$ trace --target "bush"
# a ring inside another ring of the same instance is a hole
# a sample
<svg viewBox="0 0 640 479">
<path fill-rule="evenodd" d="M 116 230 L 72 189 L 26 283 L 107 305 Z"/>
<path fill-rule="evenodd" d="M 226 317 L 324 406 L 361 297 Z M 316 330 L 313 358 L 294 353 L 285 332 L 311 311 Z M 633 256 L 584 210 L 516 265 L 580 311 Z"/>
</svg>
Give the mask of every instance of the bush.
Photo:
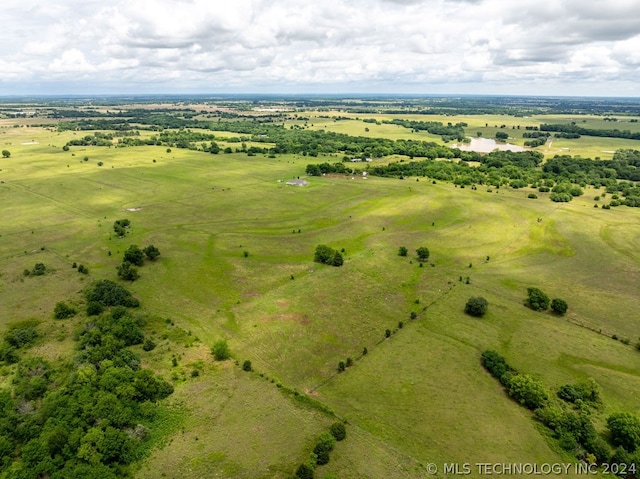
<svg viewBox="0 0 640 479">
<path fill-rule="evenodd" d="M 36 329 L 37 321 L 33 320 L 26 320 L 12 326 L 10 328 L 5 334 L 4 338 L 4 342 L 9 346 L 16 349 L 19 349 L 32 343 L 39 335 Z"/>
<path fill-rule="evenodd" d="M 329 454 L 333 449 L 335 445 L 336 440 L 334 436 L 329 432 L 325 432 L 320 436 L 316 445 L 313 451 L 317 458 L 317 465 L 323 465 L 329 463 Z"/>
<path fill-rule="evenodd" d="M 130 245 L 128 249 L 124 252 L 123 263 L 128 262 L 134 265 L 139 267 L 144 264 L 144 254 L 142 250 L 136 245 Z"/>
<path fill-rule="evenodd" d="M 511 377 L 509 382 L 508 391 L 509 395 L 521 404 L 531 410 L 541 407 L 545 404 L 549 396 L 542 384 L 526 374 L 518 374 Z"/>
<path fill-rule="evenodd" d="M 546 310 L 549 306 L 550 301 L 548 296 L 538 288 L 528 288 L 527 291 L 528 293 L 527 306 L 536 311 L 541 311 Z"/>
<path fill-rule="evenodd" d="M 122 264 L 117 267 L 117 273 L 118 277 L 122 278 L 122 279 L 130 281 L 134 281 L 140 277 L 137 268 L 128 261 L 124 261 Z"/>
<path fill-rule="evenodd" d="M 335 438 L 336 441 L 341 441 L 345 439 L 346 437 L 346 429 L 343 422 L 334 422 L 330 427 L 330 431 L 331 435 Z"/>
<path fill-rule="evenodd" d="M 42 263 L 36 263 L 31 271 L 31 275 L 37 276 L 44 275 L 46 272 L 46 266 Z"/>
<path fill-rule="evenodd" d="M 398 251 L 398 255 L 402 257 L 406 257 L 408 254 L 408 249 L 404 246 L 400 246 Z"/>
<path fill-rule="evenodd" d="M 144 253 L 149 260 L 153 261 L 161 254 L 158 248 L 153 245 L 147 245 L 143 250 Z"/>
<path fill-rule="evenodd" d="M 146 339 L 143 345 L 143 350 L 149 352 L 147 351 L 151 351 L 156 348 L 156 343 L 150 339 Z"/>
<path fill-rule="evenodd" d="M 532 199 L 536 199 L 539 197 L 534 193 L 529 193 L 527 196 L 527 198 Z"/>
<path fill-rule="evenodd" d="M 295 475 L 296 478 L 301 479 L 313 479 L 314 477 L 314 469 L 310 466 L 306 464 L 301 464 L 297 469 Z"/>
<path fill-rule="evenodd" d="M 427 261 L 430 255 L 430 252 L 428 248 L 423 246 L 416 249 L 416 253 L 418 258 L 421 262 Z"/>
<path fill-rule="evenodd" d="M 226 340 L 218 340 L 213 346 L 211 350 L 214 357 L 216 361 L 222 361 L 226 360 L 230 358 L 230 351 Z"/>
<path fill-rule="evenodd" d="M 253 371 L 252 370 L 252 364 L 250 360 L 245 360 L 243 364 L 242 369 L 247 372 Z"/>
<path fill-rule="evenodd" d="M 77 267 L 77 271 L 80 273 L 84 274 L 88 274 L 89 271 L 88 268 L 81 264 Z"/>
<path fill-rule="evenodd" d="M 92 301 L 87 304 L 86 312 L 87 316 L 96 316 L 101 314 L 104 310 L 104 308 L 102 304 L 96 301 Z"/>
<path fill-rule="evenodd" d="M 488 307 L 488 302 L 485 298 L 481 297 L 471 297 L 467 302 L 464 309 L 465 313 L 477 317 L 481 317 L 485 315 L 487 311 Z"/>
<path fill-rule="evenodd" d="M 609 429 L 612 443 L 616 446 L 622 446 L 627 452 L 634 452 L 640 445 L 640 418 L 634 414 L 626 412 L 613 414 L 607 419 L 607 425 Z"/>
<path fill-rule="evenodd" d="M 327 264 L 335 266 L 343 266 L 344 260 L 342 254 L 338 251 L 328 246 L 324 245 L 317 245 L 314 255 L 314 261 L 320 263 Z"/>
<path fill-rule="evenodd" d="M 553 312 L 560 315 L 564 315 L 567 311 L 568 307 L 567 303 L 564 300 L 556 298 L 551 301 L 551 308 Z"/>
<path fill-rule="evenodd" d="M 93 288 L 86 291 L 85 295 L 88 301 L 95 301 L 105 306 L 113 306 L 138 307 L 140 303 L 136 298 L 132 296 L 130 292 L 120 285 L 110 280 L 99 280 L 94 284 Z"/>
<path fill-rule="evenodd" d="M 76 309 L 72 308 L 63 302 L 57 302 L 54 308 L 54 317 L 57 319 L 66 319 L 72 317 L 77 313 Z"/>
</svg>

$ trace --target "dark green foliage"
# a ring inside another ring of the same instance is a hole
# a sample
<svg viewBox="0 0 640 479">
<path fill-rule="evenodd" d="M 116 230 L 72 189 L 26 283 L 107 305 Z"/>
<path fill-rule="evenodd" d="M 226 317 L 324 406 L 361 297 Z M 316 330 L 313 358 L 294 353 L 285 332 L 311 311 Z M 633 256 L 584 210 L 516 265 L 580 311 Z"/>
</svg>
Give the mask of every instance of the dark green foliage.
<svg viewBox="0 0 640 479">
<path fill-rule="evenodd" d="M 408 249 L 404 246 L 400 246 L 398 251 L 398 255 L 402 257 L 406 257 L 408 254 Z"/>
<path fill-rule="evenodd" d="M 147 245 L 143 250 L 144 253 L 149 260 L 154 261 L 161 254 L 158 248 L 153 245 Z"/>
<path fill-rule="evenodd" d="M 341 441 L 345 439 L 346 437 L 346 429 L 344 423 L 340 422 L 334 422 L 330 427 L 330 431 L 331 435 L 335 438 L 336 441 Z"/>
<path fill-rule="evenodd" d="M 421 262 L 427 261 L 430 255 L 430 252 L 428 248 L 423 246 L 416 249 L 416 253 L 418 258 Z"/>
<path fill-rule="evenodd" d="M 616 446 L 621 446 L 627 451 L 633 453 L 640 445 L 640 418 L 632 413 L 625 412 L 613 414 L 607 419 L 607 425 L 609 429 L 612 443 Z"/>
<path fill-rule="evenodd" d="M 560 387 L 557 394 L 558 397 L 563 400 L 570 403 L 575 403 L 579 401 L 593 405 L 599 405 L 601 402 L 601 395 L 599 385 L 591 378 L 587 381 L 583 382 L 579 382 L 575 384 L 567 384 Z"/>
<path fill-rule="evenodd" d="M 487 311 L 488 307 L 488 302 L 485 298 L 481 297 L 471 297 L 467 302 L 464 309 L 465 313 L 477 317 L 481 317 L 485 315 Z"/>
<path fill-rule="evenodd" d="M 124 261 L 122 264 L 117 267 L 117 275 L 124 280 L 132 281 L 132 282 L 139 278 L 138 268 L 128 261 Z"/>
<path fill-rule="evenodd" d="M 491 350 L 485 350 L 481 356 L 481 362 L 483 366 L 492 376 L 500 381 L 503 386 L 508 387 L 511 378 L 518 373 L 506 362 L 506 359 L 496 352 Z"/>
<path fill-rule="evenodd" d="M 413 320 L 415 320 L 417 317 L 417 313 L 415 311 L 411 311 L 410 315 L 410 319 Z"/>
<path fill-rule="evenodd" d="M 346 363 L 343 361 L 339 361 L 338 366 L 338 372 L 342 372 L 345 371 L 346 367 Z"/>
<path fill-rule="evenodd" d="M 146 339 L 144 342 L 143 346 L 143 350 L 146 351 L 151 351 L 156 348 L 156 343 L 150 339 Z"/>
<path fill-rule="evenodd" d="M 506 141 L 508 138 L 509 137 L 508 133 L 499 131 L 495 133 L 495 138 L 500 141 Z"/>
<path fill-rule="evenodd" d="M 37 276 L 44 275 L 47 271 L 47 270 L 46 266 L 42 263 L 36 263 L 30 273 L 32 275 Z"/>
<path fill-rule="evenodd" d="M 230 351 L 226 340 L 218 340 L 213 346 L 211 350 L 214 357 L 216 361 L 221 361 L 226 360 L 230 358 Z"/>
<path fill-rule="evenodd" d="M 22 321 L 11 326 L 5 334 L 4 338 L 4 342 L 15 349 L 19 349 L 29 345 L 35 341 L 39 336 L 36 327 L 38 322 L 34 320 L 25 320 L 27 321 Z"/>
<path fill-rule="evenodd" d="M 388 338 L 391 336 L 391 331 L 390 329 L 386 329 L 385 332 L 385 337 Z"/>
<path fill-rule="evenodd" d="M 77 269 L 79 273 L 86 274 L 88 274 L 89 271 L 88 268 L 81 264 L 80 264 Z"/>
<path fill-rule="evenodd" d="M 310 466 L 306 464 L 301 464 L 297 469 L 295 475 L 296 478 L 301 479 L 313 479 L 314 477 L 314 469 Z"/>
<path fill-rule="evenodd" d="M 323 465 L 329 463 L 329 454 L 333 449 L 335 445 L 336 439 L 331 433 L 325 432 L 319 438 L 313 451 L 317 458 L 317 465 Z"/>
<path fill-rule="evenodd" d="M 353 365 L 353 361 L 351 357 L 348 357 L 346 361 L 346 367 L 351 367 Z"/>
<path fill-rule="evenodd" d="M 130 225 L 130 221 L 127 219 L 122 219 L 120 220 L 116 220 L 113 225 L 114 232 L 118 235 L 116 236 L 122 237 L 126 235 L 127 231 L 127 229 Z"/>
<path fill-rule="evenodd" d="M 327 264 L 335 266 L 342 266 L 343 262 L 344 262 L 342 254 L 338 251 L 328 246 L 324 245 L 317 245 L 314 255 L 314 261 L 320 263 Z"/>
<path fill-rule="evenodd" d="M 94 301 L 90 301 L 87 305 L 86 312 L 87 316 L 95 316 L 99 315 L 104 311 L 104 307 L 100 302 Z"/>
<path fill-rule="evenodd" d="M 548 309 L 550 302 L 549 297 L 543 292 L 537 288 L 528 288 L 527 291 L 528 293 L 527 306 L 536 311 L 542 311 Z"/>
<path fill-rule="evenodd" d="M 57 302 L 54 308 L 54 317 L 57 319 L 66 319 L 75 316 L 77 310 L 63 302 Z"/>
<path fill-rule="evenodd" d="M 551 301 L 550 305 L 553 312 L 559 315 L 563 315 L 567 312 L 568 307 L 567 303 L 563 300 L 561 299 L 555 298 Z"/>
<path fill-rule="evenodd" d="M 88 301 L 95 301 L 107 307 L 112 306 L 137 307 L 140 305 L 139 300 L 133 297 L 130 292 L 120 285 L 110 280 L 105 279 L 95 283 L 92 288 L 86 291 L 85 295 Z"/>
<path fill-rule="evenodd" d="M 5 149 L 6 150 L 2 150 L 2 157 L 5 158 L 9 158 L 11 155 L 10 151 Z"/>
<path fill-rule="evenodd" d="M 242 367 L 243 370 L 248 372 L 252 371 L 252 364 L 250 360 L 245 360 Z"/>
<path fill-rule="evenodd" d="M 140 267 L 144 264 L 144 257 L 145 253 L 136 245 L 130 245 L 128 249 L 125 252 L 123 258 L 123 263 L 129 262 L 133 265 Z"/>
</svg>

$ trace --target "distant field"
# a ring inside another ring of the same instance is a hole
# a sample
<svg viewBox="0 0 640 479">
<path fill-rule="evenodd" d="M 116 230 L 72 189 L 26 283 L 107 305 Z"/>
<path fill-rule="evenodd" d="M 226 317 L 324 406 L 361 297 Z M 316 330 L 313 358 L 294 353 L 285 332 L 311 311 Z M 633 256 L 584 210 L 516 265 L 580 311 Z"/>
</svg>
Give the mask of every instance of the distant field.
<svg viewBox="0 0 640 479">
<path fill-rule="evenodd" d="M 544 193 L 528 200 L 529 189 L 463 189 L 442 182 L 333 176 L 307 178 L 309 187 L 286 186 L 286 180 L 303 176 L 307 162 L 339 161 L 336 157 L 277 156 L 209 153 L 156 146 L 129 148 L 77 147 L 61 150 L 75 132 L 58 133 L 34 127 L 0 128 L 1 147 L 11 150 L 11 158 L 0 159 L 0 309 L 3 328 L 15 321 L 36 316 L 55 332 L 62 323 L 50 319 L 55 302 L 65 300 L 82 305 L 82 290 L 94 279 L 111 278 L 129 244 L 158 246 L 162 253 L 157 262 L 140 268 L 141 278 L 129 286 L 152 317 L 169 319 L 201 343 L 149 356 L 148 365 L 168 378 L 173 374 L 169 355 L 177 353 L 185 377 L 199 363 L 203 372 L 198 378 L 174 379 L 177 390 L 168 401 L 187 413 L 184 422 L 141 466 L 139 477 L 230 477 L 288 477 L 313 448 L 314 440 L 335 419 L 283 394 L 277 383 L 321 402 L 348 422 L 348 439 L 337 446 L 330 463 L 318 470 L 317 478 L 332 472 L 342 479 L 369 477 L 423 478 L 429 462 L 568 462 L 573 458 L 554 449 L 538 431 L 530 413 L 516 405 L 480 366 L 479 354 L 488 347 L 502 352 L 514 366 L 542 380 L 548 388 L 593 376 L 602 387 L 606 405 L 603 415 L 620 410 L 640 413 L 640 355 L 633 347 L 640 334 L 637 312 L 640 277 L 640 211 L 636 208 L 595 209 L 593 197 L 603 192 L 591 188 L 570 203 L 552 203 Z M 435 140 L 434 135 L 416 134 L 396 126 L 312 118 L 313 127 L 351 134 Z M 566 317 L 534 312 L 522 306 L 528 286 L 536 286 L 570 304 Z M 470 129 L 490 136 L 496 125 L 538 124 L 542 119 L 495 117 L 488 118 L 449 117 L 447 121 L 468 121 Z M 219 338 L 227 338 L 235 361 L 251 360 L 255 373 L 245 373 L 232 363 L 214 364 L 207 350 Z M 312 262 L 318 243 L 344 250 L 345 263 L 340 269 Z M 583 137 L 568 146 L 572 153 L 620 148 L 622 141 Z M 489 314 L 476 320 L 462 313 L 467 298 L 481 294 L 489 300 Z M 59 346 L 44 352 L 53 356 L 70 351 L 70 326 L 60 333 Z M 42 277 L 23 277 L 23 270 L 41 261 L 55 271 Z M 121 239 L 114 236 L 111 224 L 121 217 L 131 220 L 130 234 Z M 429 261 L 421 268 L 413 252 L 421 245 L 431 249 Z M 89 267 L 90 276 L 82 276 L 70 267 L 74 260 Z M 338 375 L 337 364 L 351 357 L 356 365 Z M 398 246 L 407 246 L 409 257 L 398 257 Z M 611 338 L 629 339 L 629 346 Z"/>
</svg>

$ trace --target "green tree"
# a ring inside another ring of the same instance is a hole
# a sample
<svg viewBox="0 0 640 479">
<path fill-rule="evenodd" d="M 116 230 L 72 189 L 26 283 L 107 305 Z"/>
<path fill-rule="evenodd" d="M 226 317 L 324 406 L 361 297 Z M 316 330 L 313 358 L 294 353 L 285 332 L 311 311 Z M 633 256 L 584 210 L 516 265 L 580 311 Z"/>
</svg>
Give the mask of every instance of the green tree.
<svg viewBox="0 0 640 479">
<path fill-rule="evenodd" d="M 528 295 L 527 306 L 536 311 L 541 311 L 545 310 L 549 307 L 550 301 L 548 296 L 538 288 L 532 288 L 527 288 Z"/>
<path fill-rule="evenodd" d="M 245 360 L 242 367 L 243 370 L 248 372 L 252 371 L 252 364 L 250 360 Z"/>
<path fill-rule="evenodd" d="M 332 259 L 335 253 L 334 249 L 328 246 L 324 245 L 317 245 L 314 255 L 314 261 L 321 263 L 329 263 Z"/>
<path fill-rule="evenodd" d="M 634 414 L 627 412 L 612 414 L 607 420 L 607 425 L 609 429 L 612 443 L 616 446 L 621 446 L 627 451 L 633 453 L 640 445 L 640 418 Z"/>
<path fill-rule="evenodd" d="M 130 245 L 128 249 L 124 252 L 123 262 L 128 262 L 136 266 L 142 266 L 144 263 L 144 252 L 136 245 Z"/>
<path fill-rule="evenodd" d="M 495 138 L 500 141 L 506 141 L 508 138 L 509 137 L 508 133 L 499 131 L 495 133 Z"/>
<path fill-rule="evenodd" d="M 554 298 L 551 302 L 551 308 L 553 312 L 560 315 L 564 315 L 567 311 L 568 307 L 567 303 L 563 300 L 558 298 Z"/>
<path fill-rule="evenodd" d="M 57 319 L 64 319 L 69 318 L 73 316 L 77 313 L 76 309 L 67 305 L 66 303 L 62 302 L 57 302 L 54 308 L 54 317 Z"/>
<path fill-rule="evenodd" d="M 429 256 L 430 256 L 430 252 L 428 248 L 423 246 L 416 249 L 416 252 L 419 260 L 423 262 L 428 260 Z"/>
<path fill-rule="evenodd" d="M 218 340 L 213 346 L 211 350 L 214 357 L 216 361 L 221 361 L 226 360 L 230 358 L 230 351 L 226 340 Z"/>
<path fill-rule="evenodd" d="M 400 246 L 398 251 L 398 255 L 402 257 L 406 257 L 408 254 L 408 249 L 404 246 Z"/>
<path fill-rule="evenodd" d="M 334 422 L 330 427 L 330 431 L 331 435 L 335 438 L 336 441 L 341 441 L 345 439 L 346 437 L 346 429 L 344 423 L 340 422 Z"/>
<path fill-rule="evenodd" d="M 2 154 L 3 158 L 9 158 L 11 155 L 10 151 L 5 149 L 3 151 L 2 149 Z"/>
<path fill-rule="evenodd" d="M 485 298 L 481 297 L 471 297 L 467 302 L 464 309 L 465 313 L 477 317 L 481 317 L 485 315 L 487 311 L 488 307 L 488 302 Z"/>
<path fill-rule="evenodd" d="M 120 277 L 125 280 L 132 281 L 132 282 L 139 278 L 138 270 L 132 263 L 128 261 L 124 261 L 122 264 L 117 267 L 117 273 L 118 277 Z"/>
<path fill-rule="evenodd" d="M 154 261 L 161 254 L 158 248 L 153 245 L 147 245 L 143 250 L 144 253 L 149 260 Z"/>
<path fill-rule="evenodd" d="M 336 439 L 330 432 L 326 432 L 321 434 L 314 448 L 313 452 L 317 457 L 317 465 L 323 465 L 329 463 L 329 454 L 333 449 L 335 445 Z"/>
<path fill-rule="evenodd" d="M 343 265 L 344 261 L 342 254 L 338 251 L 335 251 L 332 259 L 331 262 L 332 265 L 338 267 Z"/>
<path fill-rule="evenodd" d="M 548 399 L 549 395 L 542 384 L 526 374 L 518 374 L 512 376 L 509 382 L 508 391 L 509 395 L 513 397 L 517 401 L 529 409 L 533 410 L 543 406 Z"/>
</svg>

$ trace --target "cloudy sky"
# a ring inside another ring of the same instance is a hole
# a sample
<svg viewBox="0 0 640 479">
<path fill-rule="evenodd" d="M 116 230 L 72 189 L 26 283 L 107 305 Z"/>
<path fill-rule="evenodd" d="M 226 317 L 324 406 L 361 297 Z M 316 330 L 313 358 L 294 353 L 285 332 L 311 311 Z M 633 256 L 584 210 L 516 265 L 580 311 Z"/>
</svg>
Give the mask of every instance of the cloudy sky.
<svg viewBox="0 0 640 479">
<path fill-rule="evenodd" d="M 3 0 L 0 9 L 0 94 L 241 93 L 423 93 L 640 96 L 640 0 L 277 0 Z"/>
</svg>

